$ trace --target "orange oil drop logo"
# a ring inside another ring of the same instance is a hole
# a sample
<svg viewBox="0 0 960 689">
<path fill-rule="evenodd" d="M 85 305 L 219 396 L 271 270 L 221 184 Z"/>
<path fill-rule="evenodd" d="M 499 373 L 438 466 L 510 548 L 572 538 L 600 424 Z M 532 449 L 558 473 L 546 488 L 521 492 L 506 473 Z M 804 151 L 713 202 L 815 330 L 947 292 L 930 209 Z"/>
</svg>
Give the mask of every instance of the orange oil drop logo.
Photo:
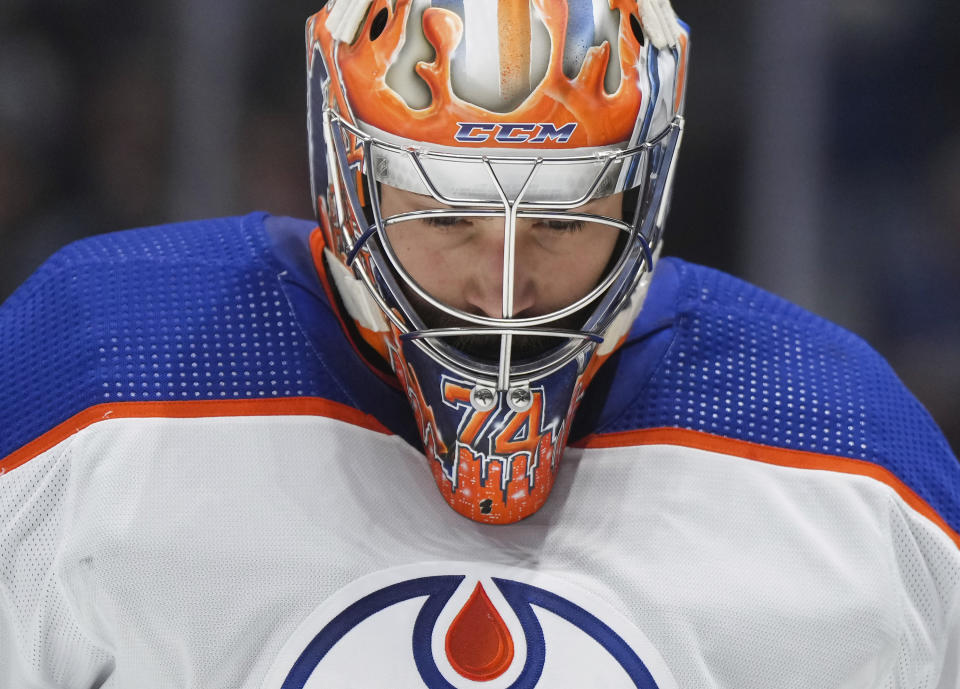
<svg viewBox="0 0 960 689">
<path fill-rule="evenodd" d="M 506 625 L 479 581 L 470 597 L 452 622 L 446 636 L 445 649 L 450 664 L 461 676 L 474 681 L 489 681 L 501 676 L 510 666 L 514 657 L 513 640 Z"/>
</svg>

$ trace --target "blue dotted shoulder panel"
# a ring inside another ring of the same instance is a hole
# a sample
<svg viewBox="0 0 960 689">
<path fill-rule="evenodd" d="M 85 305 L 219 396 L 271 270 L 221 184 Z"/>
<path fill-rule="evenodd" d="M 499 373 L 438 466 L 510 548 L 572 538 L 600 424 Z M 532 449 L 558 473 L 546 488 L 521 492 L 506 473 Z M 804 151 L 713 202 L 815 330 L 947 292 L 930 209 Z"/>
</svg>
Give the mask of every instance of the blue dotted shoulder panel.
<svg viewBox="0 0 960 689">
<path fill-rule="evenodd" d="M 889 469 L 936 509 L 955 528 L 960 529 L 960 466 L 929 414 L 901 383 L 887 363 L 859 337 L 780 298 L 724 273 L 672 259 L 662 261 L 651 292 L 650 307 L 661 321 L 671 320 L 670 329 L 658 331 L 664 351 L 653 366 L 643 361 L 643 348 L 627 343 L 620 358 L 606 411 L 594 433 L 662 427 L 690 429 L 775 447 L 809 451 L 869 461 Z M 634 339 L 649 339 L 649 322 Z M 646 306 L 638 324 L 651 318 Z"/>
<path fill-rule="evenodd" d="M 264 214 L 243 217 L 201 221 L 103 235 L 71 244 L 54 255 L 0 307 L 0 421 L 0 459 L 84 409 L 98 404 L 130 401 L 219 400 L 304 396 L 316 396 L 351 405 L 353 399 L 331 375 L 309 341 L 287 298 L 290 287 L 282 281 L 296 271 L 278 261 L 278 244 L 305 246 L 312 224 L 291 220 L 272 236 L 266 231 Z M 340 330 L 315 276 L 301 271 L 300 283 L 310 279 L 311 318 L 335 329 L 338 337 L 328 338 L 331 348 L 343 346 Z"/>
</svg>

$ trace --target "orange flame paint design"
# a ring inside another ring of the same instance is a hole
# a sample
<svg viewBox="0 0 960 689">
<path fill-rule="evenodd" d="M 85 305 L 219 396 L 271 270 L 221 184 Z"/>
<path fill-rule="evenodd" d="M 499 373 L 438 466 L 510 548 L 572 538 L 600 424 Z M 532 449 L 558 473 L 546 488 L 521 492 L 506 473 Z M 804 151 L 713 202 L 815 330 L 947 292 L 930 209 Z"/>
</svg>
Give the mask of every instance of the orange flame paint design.
<svg viewBox="0 0 960 689">
<path fill-rule="evenodd" d="M 571 148 L 620 144 L 630 139 L 643 101 L 638 64 L 641 47 L 630 28 L 630 11 L 637 8 L 635 0 L 610 0 L 611 9 L 620 10 L 619 41 L 621 80 L 616 93 L 608 94 L 603 86 L 610 55 L 609 42 L 589 48 L 578 76 L 568 79 L 562 69 L 568 13 L 564 0 L 532 0 L 551 38 L 551 53 L 545 77 L 515 110 L 498 114 L 460 99 L 452 90 L 451 59 L 464 34 L 460 16 L 443 8 L 427 8 L 423 15 L 423 33 L 437 53 L 433 63 L 419 62 L 415 70 L 428 86 L 433 100 L 425 109 L 412 109 L 386 83 L 386 73 L 402 46 L 404 30 L 411 10 L 412 0 L 399 0 L 391 13 L 389 0 L 374 0 L 358 38 L 352 45 L 339 44 L 338 64 L 348 100 L 335 77 L 331 82 L 331 97 L 344 118 L 351 110 L 362 122 L 411 140 L 443 145 L 490 146 L 484 143 L 459 144 L 453 139 L 460 121 L 500 123 L 549 122 L 560 127 L 574 120 L 579 125 L 565 145 L 552 140 L 524 145 L 537 148 Z M 325 25 L 330 9 L 324 9 L 312 18 L 312 40 L 319 42 L 327 63 L 333 66 L 334 42 Z M 372 20 L 385 7 L 391 15 L 382 34 L 372 41 L 369 37 Z"/>
</svg>

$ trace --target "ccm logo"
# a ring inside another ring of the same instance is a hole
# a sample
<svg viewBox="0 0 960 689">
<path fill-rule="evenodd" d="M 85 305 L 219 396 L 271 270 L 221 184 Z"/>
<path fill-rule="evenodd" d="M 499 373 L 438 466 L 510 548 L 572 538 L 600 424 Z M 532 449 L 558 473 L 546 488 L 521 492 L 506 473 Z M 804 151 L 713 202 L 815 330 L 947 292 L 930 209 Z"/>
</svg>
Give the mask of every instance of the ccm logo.
<svg viewBox="0 0 960 689">
<path fill-rule="evenodd" d="M 492 137 L 495 142 L 507 144 L 522 143 L 543 143 L 549 140 L 559 143 L 567 143 L 577 127 L 577 123 L 573 122 L 557 127 L 551 123 L 488 123 L 458 122 L 458 130 L 454 138 L 460 143 L 481 143 L 489 141 Z"/>
</svg>

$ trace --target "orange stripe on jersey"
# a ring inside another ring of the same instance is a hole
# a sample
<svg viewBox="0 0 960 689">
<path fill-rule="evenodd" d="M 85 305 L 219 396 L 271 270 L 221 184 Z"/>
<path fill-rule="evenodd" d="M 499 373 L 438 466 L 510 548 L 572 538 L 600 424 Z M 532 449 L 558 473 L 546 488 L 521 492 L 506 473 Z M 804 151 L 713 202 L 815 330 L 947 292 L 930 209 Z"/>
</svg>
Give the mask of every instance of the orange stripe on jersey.
<svg viewBox="0 0 960 689">
<path fill-rule="evenodd" d="M 65 421 L 0 461 L 0 474 L 13 470 L 52 448 L 76 433 L 96 423 L 113 419 L 132 418 L 199 418 L 267 416 L 319 416 L 343 421 L 359 427 L 389 435 L 390 431 L 375 418 L 358 410 L 334 401 L 312 397 L 295 398 L 137 402 L 117 402 L 93 406 Z"/>
<path fill-rule="evenodd" d="M 590 436 L 572 445 L 576 447 L 591 449 L 654 445 L 669 445 L 709 451 L 778 466 L 836 472 L 868 477 L 888 485 L 912 508 L 936 524 L 960 547 L 960 535 L 924 500 L 888 469 L 868 461 L 797 450 L 780 448 L 724 437 L 687 429 L 656 428 L 596 435 Z"/>
</svg>

